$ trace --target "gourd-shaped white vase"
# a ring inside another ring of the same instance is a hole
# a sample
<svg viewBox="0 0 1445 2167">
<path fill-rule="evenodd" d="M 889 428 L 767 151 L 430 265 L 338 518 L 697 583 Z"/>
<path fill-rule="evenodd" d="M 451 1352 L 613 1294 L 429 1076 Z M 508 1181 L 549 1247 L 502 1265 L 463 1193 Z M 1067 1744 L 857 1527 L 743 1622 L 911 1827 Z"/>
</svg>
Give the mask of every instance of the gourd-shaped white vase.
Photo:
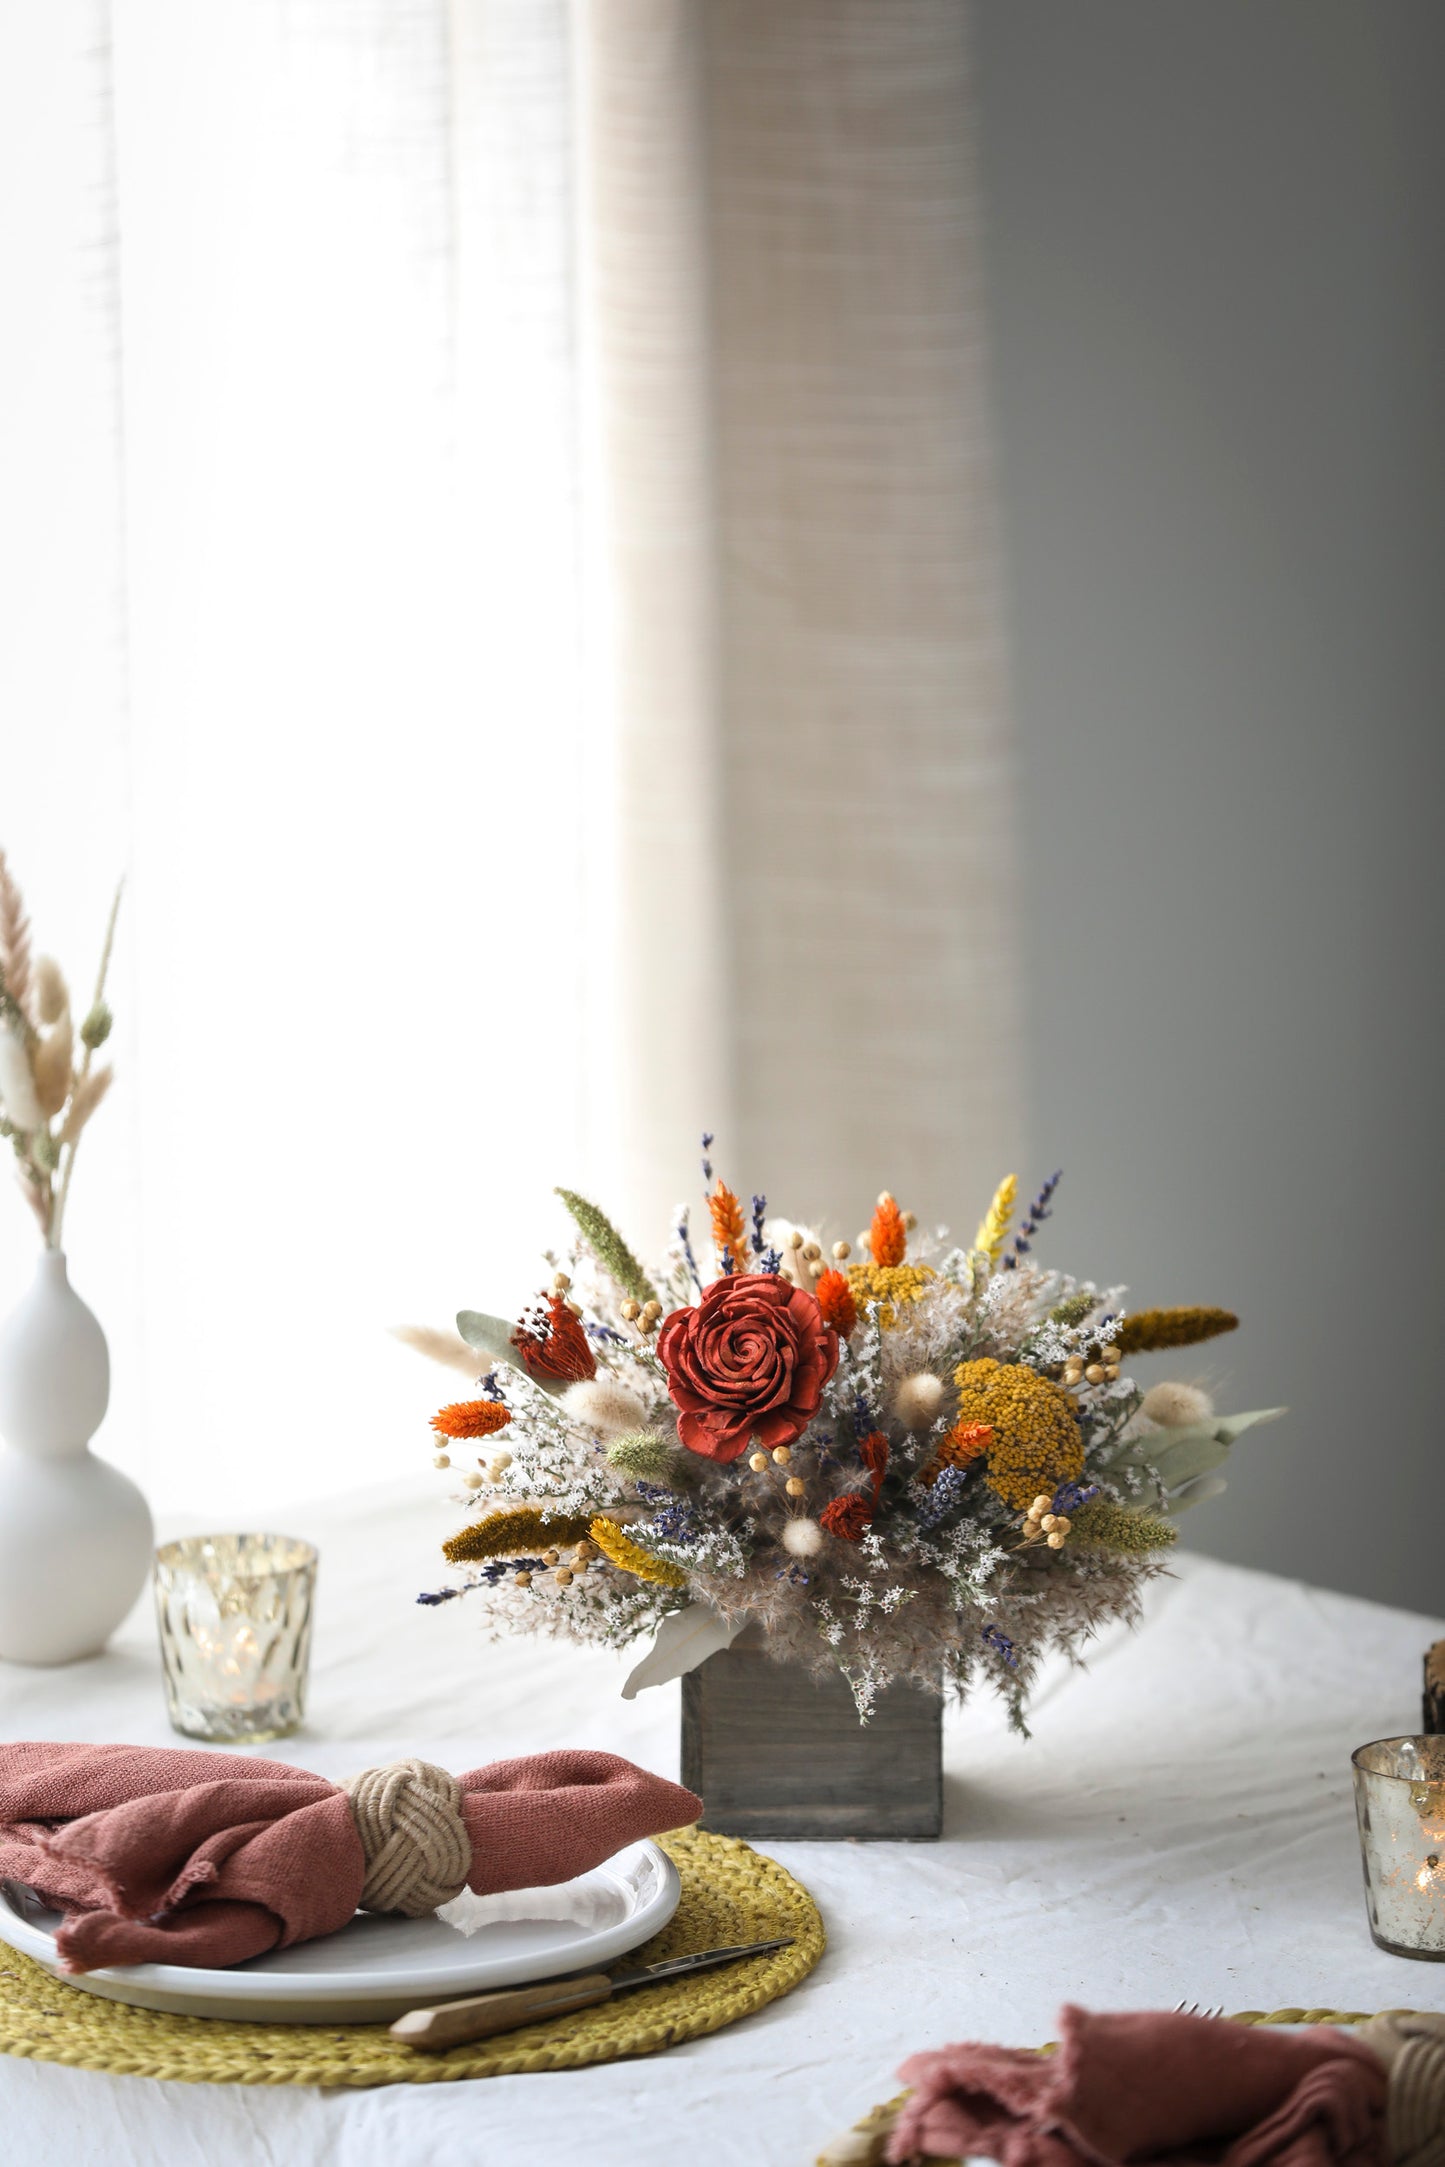
<svg viewBox="0 0 1445 2167">
<path fill-rule="evenodd" d="M 105 1415 L 109 1393 L 109 1352 L 98 1320 L 70 1286 L 64 1254 L 46 1249 L 28 1294 L 0 1327 L 0 1612 L 0 1659 L 49 1666 L 97 1654 L 146 1583 L 153 1547 L 152 1521 L 145 1499 L 134 1482 L 91 1452 L 88 1441 Z"/>
</svg>

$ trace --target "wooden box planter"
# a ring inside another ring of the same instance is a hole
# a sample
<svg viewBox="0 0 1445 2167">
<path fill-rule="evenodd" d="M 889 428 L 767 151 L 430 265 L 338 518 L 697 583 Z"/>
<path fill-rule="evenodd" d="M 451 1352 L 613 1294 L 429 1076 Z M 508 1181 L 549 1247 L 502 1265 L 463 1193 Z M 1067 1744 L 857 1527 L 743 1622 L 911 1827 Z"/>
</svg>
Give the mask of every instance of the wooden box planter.
<svg viewBox="0 0 1445 2167">
<path fill-rule="evenodd" d="M 749 1838 L 923 1840 L 939 1838 L 942 1822 L 942 1700 L 916 1686 L 896 1685 L 880 1694 L 867 1726 L 861 1724 L 848 1683 L 836 1673 L 820 1679 L 795 1666 L 773 1662 L 750 1627 L 730 1648 L 715 1654 L 683 1679 L 681 1781 L 704 1798 L 703 1829 Z"/>
</svg>

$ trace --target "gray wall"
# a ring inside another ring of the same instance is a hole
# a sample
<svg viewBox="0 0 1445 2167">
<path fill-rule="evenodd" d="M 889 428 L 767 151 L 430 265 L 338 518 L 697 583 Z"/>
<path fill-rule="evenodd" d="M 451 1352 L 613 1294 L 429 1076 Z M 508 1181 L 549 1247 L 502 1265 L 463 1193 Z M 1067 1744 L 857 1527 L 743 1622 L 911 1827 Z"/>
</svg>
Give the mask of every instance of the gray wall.
<svg viewBox="0 0 1445 2167">
<path fill-rule="evenodd" d="M 1024 842 L 1033 1168 L 1065 1164 L 1050 1253 L 1069 1267 L 1132 1282 L 1137 1302 L 1214 1301 L 1239 1309 L 1245 1327 L 1196 1359 L 1231 1407 L 1289 1402 L 1289 1419 L 1238 1449 L 1228 1495 L 1186 1522 L 1188 1542 L 1213 1554 L 1432 1612 L 1445 1610 L 1438 1502 L 1445 1388 L 1440 1210 L 1441 635 L 1445 7 L 1429 0 L 977 0 L 975 11 Z"/>
</svg>

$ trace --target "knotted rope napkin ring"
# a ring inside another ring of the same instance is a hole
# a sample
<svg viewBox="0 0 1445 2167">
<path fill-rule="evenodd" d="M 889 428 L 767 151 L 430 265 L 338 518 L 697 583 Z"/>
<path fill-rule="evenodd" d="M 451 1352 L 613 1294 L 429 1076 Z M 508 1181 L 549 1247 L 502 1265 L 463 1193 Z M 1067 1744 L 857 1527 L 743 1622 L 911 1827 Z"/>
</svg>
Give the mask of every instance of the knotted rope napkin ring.
<svg viewBox="0 0 1445 2167">
<path fill-rule="evenodd" d="M 365 1856 L 366 1875 L 360 1901 L 362 1909 L 421 1918 L 458 1896 L 466 1886 L 471 1863 L 471 1844 L 462 1815 L 460 1786 L 449 1771 L 416 1758 L 367 1770 L 343 1783 Z"/>
<path fill-rule="evenodd" d="M 1388 2072 L 1387 2117 L 1389 2147 L 1396 2167 L 1441 2167 L 1445 2160 L 1445 2019 L 1429 2013 L 1388 2012 L 1371 2019 L 1358 2033 L 1384 2061 Z"/>
</svg>

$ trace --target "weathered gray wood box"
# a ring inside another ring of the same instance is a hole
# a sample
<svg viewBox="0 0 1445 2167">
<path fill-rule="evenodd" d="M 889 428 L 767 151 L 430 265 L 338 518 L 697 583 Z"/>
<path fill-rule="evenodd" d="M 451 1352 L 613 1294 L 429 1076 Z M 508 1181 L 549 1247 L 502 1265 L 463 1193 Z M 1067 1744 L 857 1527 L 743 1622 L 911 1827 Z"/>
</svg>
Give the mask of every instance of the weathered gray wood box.
<svg viewBox="0 0 1445 2167">
<path fill-rule="evenodd" d="M 850 1689 L 837 1673 L 819 1680 L 797 1666 L 773 1662 L 750 1628 L 731 1646 L 683 1677 L 681 1781 L 704 1798 L 703 1829 L 749 1838 L 920 1840 L 938 1838 L 942 1823 L 942 1701 L 914 1685 L 897 1685 L 880 1694 L 869 1722 L 861 1725 Z"/>
</svg>

